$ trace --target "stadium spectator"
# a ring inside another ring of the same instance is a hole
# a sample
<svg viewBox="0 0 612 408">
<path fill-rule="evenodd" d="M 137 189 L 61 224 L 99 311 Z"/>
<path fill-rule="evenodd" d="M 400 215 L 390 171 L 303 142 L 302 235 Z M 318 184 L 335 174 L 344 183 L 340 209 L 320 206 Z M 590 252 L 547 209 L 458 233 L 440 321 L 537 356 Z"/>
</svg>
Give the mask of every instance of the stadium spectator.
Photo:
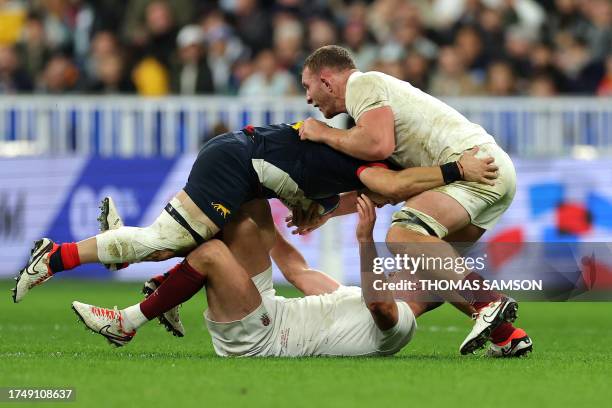
<svg viewBox="0 0 612 408">
<path fill-rule="evenodd" d="M 80 2 L 77 1 L 72 4 L 64 0 L 45 0 L 41 2 L 43 14 L 43 23 L 45 30 L 45 36 L 50 47 L 55 52 L 61 52 L 68 55 L 73 54 L 73 37 L 76 27 L 76 14 L 78 10 Z"/>
<path fill-rule="evenodd" d="M 88 91 L 95 94 L 121 94 L 134 92 L 135 88 L 132 82 L 126 75 L 125 68 L 125 64 L 122 58 L 119 54 L 113 54 L 105 56 L 99 60 L 96 66 L 96 76 L 97 80 L 89 85 Z"/>
<path fill-rule="evenodd" d="M 149 3 L 145 10 L 145 35 L 144 42 L 138 44 L 138 48 L 143 56 L 153 58 L 162 64 L 168 67 L 175 52 L 176 38 L 178 31 L 172 11 L 168 2 L 164 0 L 158 0 Z"/>
<path fill-rule="evenodd" d="M 589 23 L 585 33 L 585 40 L 591 52 L 593 59 L 598 60 L 602 60 L 612 48 L 612 2 L 609 0 L 592 0 L 584 3 Z"/>
<path fill-rule="evenodd" d="M 488 56 L 485 54 L 483 44 L 479 33 L 475 27 L 471 26 L 464 26 L 457 33 L 454 44 L 463 61 L 465 67 L 477 81 L 482 81 L 488 64 Z"/>
<path fill-rule="evenodd" d="M 403 63 L 404 65 L 404 79 L 416 87 L 423 90 L 429 89 L 429 82 L 430 60 L 426 58 L 422 55 L 417 53 L 410 53 L 405 59 Z"/>
<path fill-rule="evenodd" d="M 504 49 L 499 45 L 505 43 L 505 37 L 506 33 L 501 10 L 490 8 L 483 8 L 479 16 L 479 25 L 482 35 L 484 52 L 492 58 L 497 59 L 504 57 Z"/>
<path fill-rule="evenodd" d="M 605 73 L 598 86 L 597 91 L 598 96 L 612 96 L 612 53 L 607 56 L 605 63 Z"/>
<path fill-rule="evenodd" d="M 486 89 L 488 95 L 497 96 L 512 96 L 517 94 L 518 88 L 516 79 L 511 66 L 507 63 L 502 61 L 495 61 L 488 66 L 486 81 Z"/>
<path fill-rule="evenodd" d="M 603 74 L 602 63 L 592 59 L 592 52 L 583 41 L 577 39 L 569 35 L 569 33 L 562 33 L 558 35 L 559 49 L 557 56 L 557 63 L 564 76 L 566 77 L 568 86 L 567 91 L 571 93 L 581 94 L 588 93 L 594 93 Z"/>
<path fill-rule="evenodd" d="M 265 48 L 271 47 L 271 36 L 270 38 L 271 27 L 270 14 L 263 10 L 259 5 L 258 0 L 237 0 L 233 2 L 234 7 L 231 11 L 235 20 L 235 25 L 236 31 L 241 40 L 255 53 Z"/>
<path fill-rule="evenodd" d="M 536 40 L 535 36 L 531 31 L 525 30 L 517 26 L 513 26 L 506 32 L 505 53 L 505 58 L 509 61 L 516 76 L 524 78 L 529 75 L 530 65 L 529 58 L 532 51 L 533 45 Z"/>
<path fill-rule="evenodd" d="M 15 0 L 0 0 L 0 27 L 2 28 L 0 31 L 0 45 L 12 45 L 17 41 L 20 35 L 27 12 L 26 6 L 23 1 Z"/>
<path fill-rule="evenodd" d="M 214 88 L 216 92 L 226 94 L 231 92 L 237 88 L 230 87 L 232 67 L 246 52 L 245 48 L 242 42 L 235 34 L 232 28 L 228 23 L 222 13 L 218 11 L 213 11 L 205 16 L 200 23 L 204 32 L 205 44 L 206 42 L 208 60 L 212 73 Z"/>
<path fill-rule="evenodd" d="M 326 45 L 334 44 L 338 42 L 336 30 L 334 24 L 326 19 L 317 17 L 310 20 L 308 24 L 308 46 L 310 50 L 313 50 Z"/>
<path fill-rule="evenodd" d="M 37 91 L 41 93 L 52 94 L 62 94 L 74 92 L 78 90 L 79 80 L 79 72 L 73 62 L 66 55 L 58 54 L 51 57 L 44 70 L 37 88 Z"/>
<path fill-rule="evenodd" d="M 360 71 L 368 71 L 377 58 L 378 51 L 376 46 L 371 42 L 366 24 L 361 21 L 349 21 L 343 31 L 343 36 L 344 46 L 349 49 L 350 49 L 353 54 L 356 66 Z"/>
<path fill-rule="evenodd" d="M 150 28 L 150 13 L 149 6 L 153 3 L 159 2 L 159 0 L 128 0 L 124 18 L 122 25 L 122 37 L 131 44 L 140 45 L 146 44 L 148 32 Z M 195 13 L 197 10 L 196 6 L 199 2 L 191 0 L 172 0 L 165 3 L 169 10 L 168 11 L 178 26 L 182 26 L 191 22 Z M 102 0 L 107 2 L 109 7 L 116 7 L 115 0 Z"/>
<path fill-rule="evenodd" d="M 278 63 L 273 51 L 269 50 L 264 50 L 259 53 L 256 58 L 254 72 L 244 82 L 240 87 L 239 94 L 243 96 L 280 96 L 294 94 L 296 90 L 293 79 L 287 71 L 279 68 Z"/>
<path fill-rule="evenodd" d="M 274 51 L 278 59 L 279 65 L 289 71 L 296 80 L 296 84 L 299 83 L 298 79 L 301 73 L 302 63 L 306 56 L 302 46 L 304 39 L 304 30 L 300 22 L 292 15 L 277 16 L 274 23 Z"/>
<path fill-rule="evenodd" d="M 553 80 L 555 89 L 561 92 L 567 88 L 566 79 L 564 76 L 555 64 L 555 56 L 551 47 L 543 43 L 539 43 L 534 45 L 530 53 L 529 67 L 530 75 L 533 77 L 540 75 L 546 76 Z"/>
<path fill-rule="evenodd" d="M 214 92 L 213 80 L 212 75 L 203 46 L 204 40 L 204 33 L 201 27 L 197 25 L 189 25 L 182 28 L 177 37 L 178 55 L 178 60 L 173 64 L 171 74 L 171 84 L 172 92 L 176 94 L 190 95 L 199 94 L 209 94 Z"/>
<path fill-rule="evenodd" d="M 157 59 L 150 57 L 146 57 L 137 64 L 132 72 L 133 81 L 139 94 L 145 96 L 161 96 L 166 95 L 170 92 L 169 75 L 165 66 L 160 63 Z"/>
<path fill-rule="evenodd" d="M 417 52 L 429 58 L 434 58 L 437 53 L 437 46 L 423 35 L 420 18 L 418 15 L 418 9 L 408 3 L 404 3 L 397 12 L 393 22 L 392 36 L 387 45 L 398 48 L 397 54 L 403 57 L 406 53 L 413 52 Z"/>
<path fill-rule="evenodd" d="M 540 74 L 534 77 L 533 77 L 529 85 L 528 95 L 535 97 L 551 97 L 557 95 L 557 88 L 555 82 L 553 78 L 544 74 Z"/>
<path fill-rule="evenodd" d="M 6 45 L 0 45 L 0 94 L 12 94 L 20 92 L 27 92 L 32 90 L 32 84 L 26 72 L 19 67 L 19 62 L 17 56 L 13 47 Z"/>
<path fill-rule="evenodd" d="M 480 89 L 478 85 L 466 71 L 461 57 L 456 47 L 448 46 L 441 49 L 438 68 L 432 78 L 430 92 L 435 95 L 440 96 L 460 96 L 471 95 L 479 93 Z"/>
<path fill-rule="evenodd" d="M 121 52 L 116 36 L 111 31 L 98 31 L 91 40 L 90 52 L 83 69 L 85 74 L 89 77 L 92 82 L 97 80 L 98 68 L 97 68 L 101 60 L 108 58 Z"/>
<path fill-rule="evenodd" d="M 30 13 L 26 19 L 21 34 L 20 40 L 16 45 L 16 50 L 21 66 L 27 73 L 33 83 L 37 81 L 51 55 L 51 52 L 46 40 L 46 36 L 42 20 L 37 13 Z"/>
</svg>

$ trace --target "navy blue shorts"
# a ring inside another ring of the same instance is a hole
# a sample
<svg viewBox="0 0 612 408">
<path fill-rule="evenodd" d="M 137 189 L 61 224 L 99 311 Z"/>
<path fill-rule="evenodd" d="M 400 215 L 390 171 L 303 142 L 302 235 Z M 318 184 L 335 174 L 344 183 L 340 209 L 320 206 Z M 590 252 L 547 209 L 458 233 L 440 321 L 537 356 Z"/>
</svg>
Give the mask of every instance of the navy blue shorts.
<svg viewBox="0 0 612 408">
<path fill-rule="evenodd" d="M 200 151 L 191 171 L 184 190 L 200 209 L 221 229 L 233 216 L 244 202 L 257 198 L 260 192 L 259 181 L 250 161 L 253 155 L 254 141 L 242 131 L 223 134 L 215 137 L 206 143 Z"/>
</svg>

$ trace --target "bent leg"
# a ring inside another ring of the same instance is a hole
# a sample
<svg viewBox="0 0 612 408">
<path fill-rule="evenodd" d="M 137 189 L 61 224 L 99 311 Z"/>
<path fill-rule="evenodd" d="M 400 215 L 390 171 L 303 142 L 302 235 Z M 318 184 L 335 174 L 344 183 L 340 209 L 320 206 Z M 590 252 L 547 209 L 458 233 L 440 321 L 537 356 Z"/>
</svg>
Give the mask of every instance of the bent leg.
<svg viewBox="0 0 612 408">
<path fill-rule="evenodd" d="M 454 259 L 460 256 L 451 245 L 443 240 L 448 235 L 463 230 L 470 225 L 470 216 L 463 206 L 453 198 L 446 194 L 434 191 L 427 191 L 407 201 L 405 207 L 394 216 L 394 222 L 388 232 L 387 241 L 392 252 L 417 256 L 422 254 L 428 259 Z M 428 277 L 434 280 L 459 281 L 463 280 L 466 274 L 453 270 L 438 267 L 427 269 Z M 464 295 L 456 291 L 436 291 L 435 293 L 462 310 L 466 314 L 472 313 L 473 309 L 466 300 Z"/>
<path fill-rule="evenodd" d="M 257 308 L 261 303 L 261 298 L 257 289 L 246 272 L 237 262 L 225 244 L 215 239 L 202 244 L 189 255 L 177 268 L 173 270 L 155 291 L 143 301 L 126 309 L 128 330 L 135 330 L 149 320 L 159 316 L 193 297 L 206 284 L 211 318 L 221 322 L 239 320 Z"/>
<path fill-rule="evenodd" d="M 251 279 L 248 272 L 241 266 L 227 246 L 219 240 L 213 240 L 192 251 L 186 259 L 193 268 L 205 276 L 208 307 L 208 317 L 217 322 L 228 322 L 240 320 L 256 309 L 261 303 L 261 297 L 257 288 Z"/>
</svg>

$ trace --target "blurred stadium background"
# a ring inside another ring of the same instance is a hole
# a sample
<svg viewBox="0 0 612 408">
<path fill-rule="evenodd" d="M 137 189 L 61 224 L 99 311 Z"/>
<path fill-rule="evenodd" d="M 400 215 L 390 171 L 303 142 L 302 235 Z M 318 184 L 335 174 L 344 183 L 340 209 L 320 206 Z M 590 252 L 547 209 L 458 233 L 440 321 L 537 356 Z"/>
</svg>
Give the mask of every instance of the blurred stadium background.
<svg viewBox="0 0 612 408">
<path fill-rule="evenodd" d="M 302 60 L 314 49 L 325 44 L 340 43 L 351 49 L 361 70 L 379 70 L 404 79 L 441 98 L 487 129 L 514 158 L 518 173 L 518 193 L 511 209 L 486 239 L 493 242 L 612 241 L 612 11 L 611 0 L 417 0 L 333 1 L 279 0 L 162 1 L 156 0 L 0 0 L 0 278 L 14 275 L 25 263 L 33 240 L 45 235 L 59 241 L 77 241 L 97 233 L 97 203 L 106 195 L 113 195 L 128 225 L 146 225 L 156 217 L 172 194 L 182 187 L 199 146 L 213 135 L 245 125 L 295 121 L 319 114 L 306 105 L 299 82 Z M 348 283 L 358 282 L 352 217 L 345 217 L 306 237 L 293 238 L 312 264 Z M 136 280 L 162 270 L 162 265 L 141 264 L 112 275 L 97 265 L 72 275 Z M 377 235 L 382 241 L 392 207 L 380 211 Z M 274 217 L 280 222 L 287 211 L 274 202 Z M 346 116 L 333 120 L 334 126 L 351 126 Z"/>
</svg>

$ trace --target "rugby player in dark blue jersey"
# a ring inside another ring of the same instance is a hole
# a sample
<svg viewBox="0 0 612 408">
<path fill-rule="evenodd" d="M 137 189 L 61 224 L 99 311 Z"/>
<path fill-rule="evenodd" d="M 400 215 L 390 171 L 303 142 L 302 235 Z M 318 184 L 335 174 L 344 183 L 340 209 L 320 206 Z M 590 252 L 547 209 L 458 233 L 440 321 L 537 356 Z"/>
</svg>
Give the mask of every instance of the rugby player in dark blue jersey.
<svg viewBox="0 0 612 408">
<path fill-rule="evenodd" d="M 496 168 L 491 158 L 476 159 L 473 152 L 466 153 L 458 161 L 435 167 L 406 169 L 399 172 L 387 170 L 385 163 L 372 163 L 350 157 L 323 144 L 300 141 L 298 132 L 301 122 L 292 125 L 286 124 L 252 127 L 218 136 L 204 145 L 195 162 L 185 187 L 170 202 L 152 225 L 142 228 L 123 226 L 77 243 L 56 244 L 46 237 L 36 242 L 28 265 L 20 272 L 13 295 L 14 302 L 20 301 L 31 288 L 43 283 L 56 273 L 74 268 L 82 263 L 98 263 L 119 265 L 143 261 L 156 261 L 186 254 L 218 233 L 243 203 L 256 198 L 278 198 L 289 207 L 306 210 L 314 208 L 320 214 L 326 214 L 337 208 L 340 201 L 339 194 L 364 188 L 379 177 L 394 177 L 394 184 L 414 194 L 461 179 L 488 183 L 495 175 Z M 150 319 L 187 300 L 202 287 L 190 277 L 188 264 L 182 263 L 182 268 L 163 284 L 171 289 L 166 301 L 143 314 Z M 105 201 L 105 206 L 112 206 L 112 201 Z"/>
</svg>

